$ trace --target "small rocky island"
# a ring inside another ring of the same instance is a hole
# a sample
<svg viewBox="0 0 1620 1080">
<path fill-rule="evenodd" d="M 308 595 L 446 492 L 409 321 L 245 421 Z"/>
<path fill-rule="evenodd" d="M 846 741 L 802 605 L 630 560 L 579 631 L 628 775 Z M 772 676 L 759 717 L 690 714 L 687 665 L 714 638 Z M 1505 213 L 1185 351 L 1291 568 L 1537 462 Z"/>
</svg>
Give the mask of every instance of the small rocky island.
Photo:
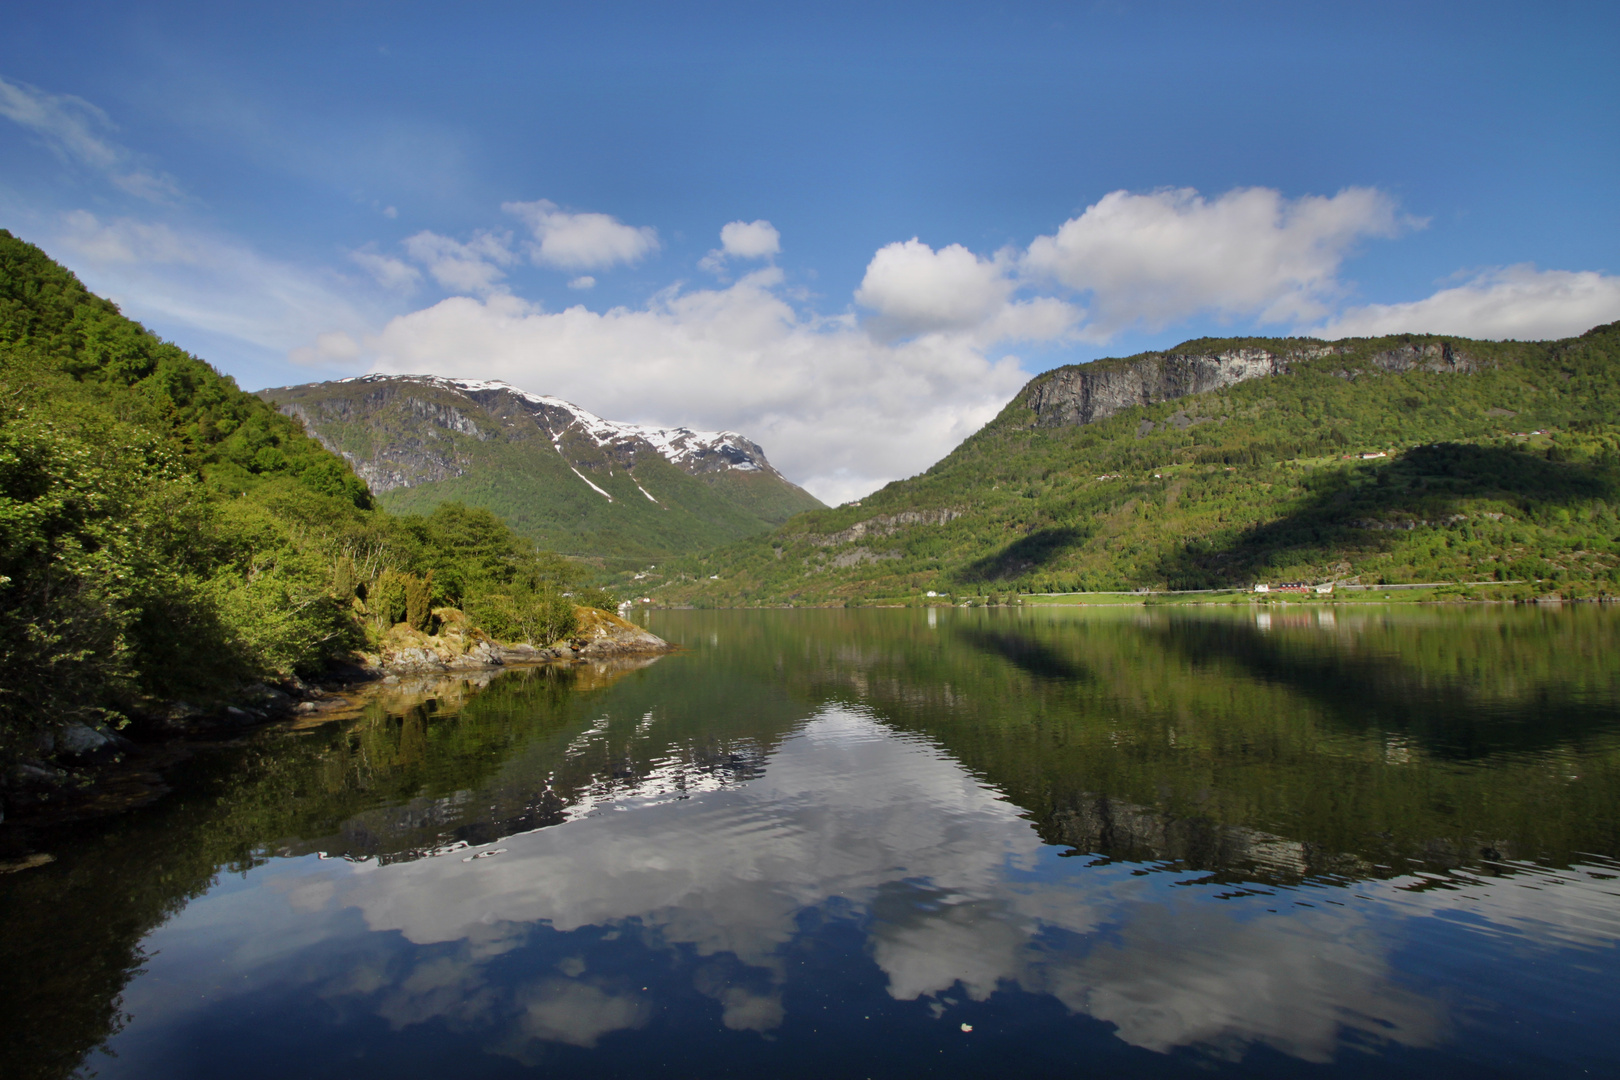
<svg viewBox="0 0 1620 1080">
<path fill-rule="evenodd" d="M 444 608 L 434 613 L 441 626 L 432 635 L 400 622 L 385 635 L 376 654 L 362 654 L 367 666 L 386 675 L 414 674 L 483 669 L 513 662 L 536 663 L 602 659 L 659 654 L 674 649 L 668 642 L 620 617 L 598 608 L 576 607 L 574 628 L 567 637 L 548 646 L 500 642 L 468 623 L 462 612 Z"/>
</svg>

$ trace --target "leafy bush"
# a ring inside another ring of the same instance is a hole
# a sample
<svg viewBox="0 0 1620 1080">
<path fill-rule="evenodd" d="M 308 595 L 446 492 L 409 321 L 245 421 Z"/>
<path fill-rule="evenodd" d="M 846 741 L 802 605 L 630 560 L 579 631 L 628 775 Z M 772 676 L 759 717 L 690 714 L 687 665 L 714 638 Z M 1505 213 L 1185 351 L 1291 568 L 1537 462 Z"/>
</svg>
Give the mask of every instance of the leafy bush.
<svg viewBox="0 0 1620 1080">
<path fill-rule="evenodd" d="M 498 639 L 546 646 L 571 635 L 578 625 L 573 600 L 552 589 L 535 589 L 518 583 L 510 587 L 482 590 L 469 597 L 465 604 L 465 612 L 476 624 Z"/>
<path fill-rule="evenodd" d="M 597 586 L 573 589 L 572 598 L 577 605 L 611 612 L 616 611 L 620 603 L 620 598 L 606 588 Z"/>
</svg>

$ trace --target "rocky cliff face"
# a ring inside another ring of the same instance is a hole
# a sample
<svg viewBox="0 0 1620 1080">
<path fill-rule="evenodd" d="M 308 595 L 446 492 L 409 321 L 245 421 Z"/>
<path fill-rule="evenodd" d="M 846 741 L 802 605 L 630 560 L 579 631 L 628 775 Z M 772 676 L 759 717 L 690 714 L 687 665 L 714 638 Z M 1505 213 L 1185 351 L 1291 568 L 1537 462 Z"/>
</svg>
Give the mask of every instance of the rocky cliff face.
<svg viewBox="0 0 1620 1080">
<path fill-rule="evenodd" d="M 1080 365 L 1061 368 L 1033 381 L 1025 392 L 1024 404 L 1035 413 L 1037 426 L 1050 427 L 1085 424 L 1105 419 L 1134 406 L 1147 405 L 1219 389 L 1247 380 L 1286 372 L 1290 356 L 1257 349 L 1241 349 L 1209 355 L 1168 353 L 1151 355 L 1130 363 Z"/>
<path fill-rule="evenodd" d="M 1087 424 L 1105 419 L 1134 406 L 1149 405 L 1220 389 L 1255 378 L 1286 374 L 1291 364 L 1333 355 L 1354 356 L 1354 343 L 1300 343 L 1299 347 L 1278 351 L 1256 348 L 1240 348 L 1216 353 L 1168 352 L 1126 361 L 1104 361 L 1060 368 L 1034 379 L 1023 392 L 1022 403 L 1036 414 L 1036 427 L 1053 427 Z M 1363 356 L 1357 366 L 1392 372 L 1419 370 L 1468 374 L 1479 369 L 1478 362 L 1445 342 L 1415 342 Z M 1340 374 L 1352 378 L 1356 373 L 1348 368 Z"/>
<path fill-rule="evenodd" d="M 1451 342 L 1414 342 L 1399 347 L 1374 353 L 1368 358 L 1371 364 L 1385 371 L 1400 372 L 1419 370 L 1440 373 L 1474 373 L 1482 368 L 1480 361 L 1455 349 Z"/>
</svg>

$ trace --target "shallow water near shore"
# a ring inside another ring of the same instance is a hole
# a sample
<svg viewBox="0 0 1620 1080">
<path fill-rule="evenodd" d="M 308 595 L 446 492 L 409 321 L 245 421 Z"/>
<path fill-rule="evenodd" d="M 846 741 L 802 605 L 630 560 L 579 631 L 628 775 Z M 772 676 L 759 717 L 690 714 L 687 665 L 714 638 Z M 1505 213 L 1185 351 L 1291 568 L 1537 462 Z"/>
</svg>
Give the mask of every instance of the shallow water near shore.
<svg viewBox="0 0 1620 1080">
<path fill-rule="evenodd" d="M 1356 606 L 1276 611 L 1117 609 L 649 612 L 645 623 L 682 650 L 654 661 L 526 670 L 402 686 L 338 722 L 275 731 L 187 762 L 155 805 L 39 837 L 55 861 L 0 877 L 0 1076 L 17 1077 L 818 1076 L 1613 1075 L 1620 1063 L 1620 612 L 1589 607 L 1525 610 Z"/>
</svg>

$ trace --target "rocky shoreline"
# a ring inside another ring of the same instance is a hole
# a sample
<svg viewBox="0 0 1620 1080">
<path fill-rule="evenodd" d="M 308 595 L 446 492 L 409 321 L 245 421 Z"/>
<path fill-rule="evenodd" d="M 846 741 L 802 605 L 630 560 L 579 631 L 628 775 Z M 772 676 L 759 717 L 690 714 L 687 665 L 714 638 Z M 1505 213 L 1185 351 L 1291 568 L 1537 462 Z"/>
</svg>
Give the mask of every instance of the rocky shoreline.
<svg viewBox="0 0 1620 1080">
<path fill-rule="evenodd" d="M 131 711 L 129 727 L 121 730 L 75 722 L 42 734 L 29 754 L 0 775 L 0 830 L 14 834 L 18 827 L 59 824 L 112 813 L 145 803 L 168 792 L 161 773 L 198 751 L 230 742 L 274 722 L 322 723 L 354 711 L 375 692 L 398 687 L 404 679 L 462 674 L 494 676 L 501 668 L 654 657 L 673 651 L 675 646 L 621 618 L 596 609 L 579 608 L 579 626 L 570 638 L 546 647 L 496 641 L 476 630 L 451 625 L 430 636 L 396 626 L 376 653 L 359 653 L 313 682 L 294 677 L 248 685 L 226 698 L 201 706 L 184 701 L 150 702 Z M 16 859 L 17 837 L 0 837 L 0 874 L 37 864 Z"/>
</svg>

